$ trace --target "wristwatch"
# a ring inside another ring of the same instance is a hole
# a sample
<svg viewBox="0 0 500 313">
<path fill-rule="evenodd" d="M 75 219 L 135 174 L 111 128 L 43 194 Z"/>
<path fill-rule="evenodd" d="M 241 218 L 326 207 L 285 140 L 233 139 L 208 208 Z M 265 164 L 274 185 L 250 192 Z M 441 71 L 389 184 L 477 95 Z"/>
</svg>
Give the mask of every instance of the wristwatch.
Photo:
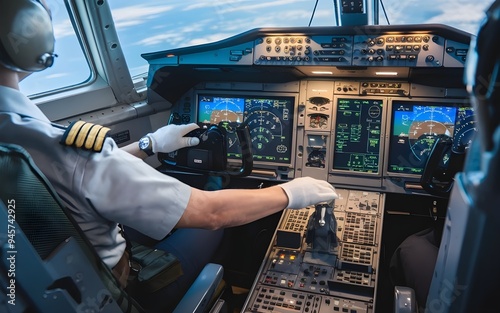
<svg viewBox="0 0 500 313">
<path fill-rule="evenodd" d="M 149 156 L 153 155 L 154 153 L 152 150 L 152 142 L 150 137 L 148 136 L 143 136 L 139 141 L 139 148 L 142 152 L 143 151 Z"/>
</svg>

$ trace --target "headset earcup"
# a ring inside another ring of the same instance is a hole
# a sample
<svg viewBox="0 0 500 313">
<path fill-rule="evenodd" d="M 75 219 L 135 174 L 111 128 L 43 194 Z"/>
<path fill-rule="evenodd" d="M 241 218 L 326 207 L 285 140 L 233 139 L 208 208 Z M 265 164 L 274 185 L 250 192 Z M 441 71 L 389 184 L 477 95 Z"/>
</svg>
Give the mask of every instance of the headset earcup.
<svg viewBox="0 0 500 313">
<path fill-rule="evenodd" d="M 51 62 L 45 62 L 45 58 L 53 55 L 55 42 L 52 24 L 50 14 L 39 1 L 27 0 L 0 0 L 0 63 L 5 66 L 13 70 L 30 72 L 42 70 L 51 65 Z"/>
</svg>

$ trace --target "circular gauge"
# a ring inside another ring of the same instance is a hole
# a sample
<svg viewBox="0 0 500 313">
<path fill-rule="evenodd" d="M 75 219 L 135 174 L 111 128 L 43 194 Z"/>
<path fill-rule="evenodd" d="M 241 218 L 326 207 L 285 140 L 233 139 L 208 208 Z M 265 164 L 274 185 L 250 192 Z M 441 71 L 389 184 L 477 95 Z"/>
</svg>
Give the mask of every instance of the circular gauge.
<svg viewBox="0 0 500 313">
<path fill-rule="evenodd" d="M 374 105 L 370 107 L 368 111 L 368 115 L 372 118 L 377 118 L 379 117 L 381 113 L 381 109 L 380 106 L 378 106 Z"/>
<path fill-rule="evenodd" d="M 258 150 L 262 150 L 266 148 L 268 144 L 272 141 L 273 137 L 272 133 L 266 128 L 262 127 L 255 127 L 250 129 L 250 135 L 253 147 Z"/>
<path fill-rule="evenodd" d="M 246 122 L 250 130 L 250 134 L 252 142 L 254 148 L 258 150 L 263 150 L 267 145 L 267 144 L 273 140 L 275 136 L 281 137 L 282 133 L 282 127 L 280 119 L 275 115 L 271 112 L 258 110 L 250 113 L 246 119 Z"/>
</svg>

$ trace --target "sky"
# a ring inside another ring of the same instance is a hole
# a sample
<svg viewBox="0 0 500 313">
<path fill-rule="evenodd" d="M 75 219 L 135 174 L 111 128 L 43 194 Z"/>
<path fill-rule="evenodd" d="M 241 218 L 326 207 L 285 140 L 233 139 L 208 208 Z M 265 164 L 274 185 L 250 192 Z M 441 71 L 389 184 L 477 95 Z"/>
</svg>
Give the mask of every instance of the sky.
<svg viewBox="0 0 500 313">
<path fill-rule="evenodd" d="M 317 4 L 311 26 L 335 26 L 335 19 L 333 1 L 327 0 L 279 0 L 271 1 L 249 0 L 144 0 L 140 2 L 133 0 L 108 0 L 126 59 L 132 76 L 144 73 L 147 69 L 147 62 L 139 55 L 146 53 L 218 41 L 251 29 L 261 27 L 282 27 L 307 26 L 311 19 L 315 5 Z M 442 23 L 475 34 L 487 8 L 493 2 L 490 0 L 382 0 L 390 24 Z M 56 86 L 70 82 L 80 82 L 88 78 L 89 70 L 67 15 L 63 0 L 47 0 L 52 11 L 56 41 L 56 52 L 59 56 L 53 68 L 33 75 L 21 86 L 28 94 L 44 90 L 50 86 Z M 379 24 L 387 24 L 386 18 L 381 15 Z M 381 14 L 384 10 L 380 7 Z"/>
</svg>

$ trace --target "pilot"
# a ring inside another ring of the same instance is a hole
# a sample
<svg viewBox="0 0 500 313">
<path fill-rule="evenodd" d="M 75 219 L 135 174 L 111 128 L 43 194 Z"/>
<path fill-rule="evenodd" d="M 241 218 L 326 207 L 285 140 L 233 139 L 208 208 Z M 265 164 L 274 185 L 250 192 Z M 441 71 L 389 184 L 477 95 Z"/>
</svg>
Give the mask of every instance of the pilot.
<svg viewBox="0 0 500 313">
<path fill-rule="evenodd" d="M 287 208 L 300 208 L 323 201 L 330 201 L 337 197 L 335 190 L 328 182 L 307 177 L 298 178 L 288 182 L 262 189 L 205 191 L 191 187 L 154 169 L 142 160 L 152 153 L 162 152 L 167 153 L 186 146 L 197 144 L 196 140 L 181 137 L 196 126 L 191 125 L 183 126 L 167 125 L 150 134 L 148 138 L 151 144 L 140 148 L 137 142 L 120 149 L 110 137 L 106 137 L 108 128 L 79 121 L 67 127 L 53 124 L 37 106 L 19 91 L 19 81 L 34 71 L 40 71 L 51 66 L 54 60 L 54 38 L 50 13 L 44 0 L 0 0 L 0 142 L 20 145 L 29 152 L 37 165 L 49 180 L 106 265 L 110 268 L 121 283 L 125 284 L 129 269 L 125 251 L 126 243 L 117 224 L 123 224 L 157 240 L 163 239 L 175 228 L 205 229 L 205 233 L 195 233 L 196 240 L 189 241 L 194 245 L 184 243 L 176 248 L 186 278 L 186 286 L 177 286 L 171 289 L 185 290 L 198 274 L 199 268 L 191 271 L 188 267 L 200 260 L 207 261 L 207 256 L 200 255 L 184 261 L 181 255 L 192 255 L 200 249 L 200 254 L 213 254 L 202 246 L 215 246 L 209 243 L 219 235 L 210 235 L 212 231 L 251 222 Z M 149 298 L 142 303 L 152 303 L 157 310 L 165 312 L 177 299 L 174 293 L 166 295 L 161 290 L 155 294 L 157 301 Z"/>
<path fill-rule="evenodd" d="M 499 127 L 500 123 L 500 95 L 498 86 L 500 86 L 500 55 L 498 51 L 493 45 L 499 36 L 500 28 L 500 0 L 496 0 L 487 10 L 485 19 L 480 27 L 477 37 L 473 38 L 468 52 L 464 78 L 472 105 L 475 111 L 475 118 L 477 122 L 478 132 L 469 150 L 465 164 L 464 172 L 481 172 L 481 166 L 486 166 L 481 159 L 481 153 L 493 150 L 500 137 Z M 425 230 L 410 236 L 404 240 L 396 250 L 391 261 L 391 274 L 395 284 L 407 286 L 414 289 L 418 306 L 420 312 L 424 312 L 434 272 L 443 230 L 442 226 Z M 473 190 L 469 190 L 469 196 L 473 194 Z M 475 179 L 479 180 L 480 175 L 476 175 Z M 478 200 L 470 198 L 473 203 Z M 497 188 L 495 184 L 490 188 Z M 489 201 L 492 199 L 481 197 Z M 493 171 L 494 167 L 488 170 Z"/>
</svg>

